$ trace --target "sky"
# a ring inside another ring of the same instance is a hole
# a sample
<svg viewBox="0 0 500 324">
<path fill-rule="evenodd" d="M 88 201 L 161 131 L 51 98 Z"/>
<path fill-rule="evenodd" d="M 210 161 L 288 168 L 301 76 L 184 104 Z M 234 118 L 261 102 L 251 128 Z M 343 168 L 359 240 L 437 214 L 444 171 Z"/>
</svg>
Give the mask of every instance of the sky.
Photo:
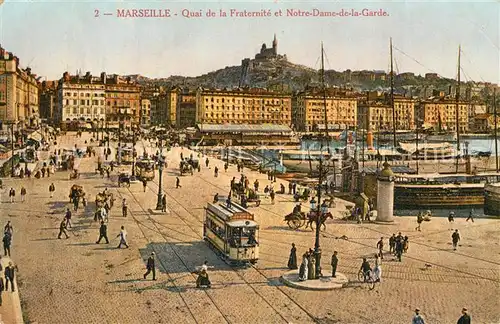
<svg viewBox="0 0 500 324">
<path fill-rule="evenodd" d="M 243 58 L 253 58 L 264 42 L 270 47 L 275 32 L 278 40 L 278 53 L 287 55 L 289 61 L 318 69 L 321 41 L 326 53 L 325 68 L 337 70 L 390 70 L 389 40 L 392 36 L 395 72 L 412 72 L 419 74 L 434 72 L 448 78 L 456 78 L 458 49 L 461 44 L 462 80 L 486 81 L 500 84 L 500 5 L 495 1 L 352 1 L 288 1 L 282 0 L 232 1 L 77 1 L 5 0 L 0 6 L 0 45 L 18 56 L 22 67 L 30 66 L 33 72 L 50 80 L 59 79 L 66 70 L 73 74 L 78 70 L 96 75 L 104 71 L 110 74 L 139 74 L 150 77 L 167 77 L 172 75 L 197 76 L 228 66 L 239 65 Z M 286 15 L 288 9 L 310 11 L 314 9 L 331 12 L 350 12 L 354 10 L 360 12 L 365 8 L 375 11 L 382 10 L 389 15 L 378 17 L 292 17 Z M 118 9 L 141 9 L 170 10 L 170 18 L 118 18 Z M 254 11 L 270 10 L 272 17 L 229 17 L 230 9 Z M 183 18 L 183 10 L 202 13 L 202 17 Z M 206 17 L 208 9 L 215 12 L 217 17 Z M 228 17 L 219 17 L 220 9 L 228 13 Z M 275 16 L 281 9 L 283 16 Z"/>
</svg>

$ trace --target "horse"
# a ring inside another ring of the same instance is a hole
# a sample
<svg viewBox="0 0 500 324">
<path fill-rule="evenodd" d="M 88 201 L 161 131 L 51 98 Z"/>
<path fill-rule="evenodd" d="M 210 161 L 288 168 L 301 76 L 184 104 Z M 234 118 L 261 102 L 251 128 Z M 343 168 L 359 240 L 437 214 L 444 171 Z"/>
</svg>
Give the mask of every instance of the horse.
<svg viewBox="0 0 500 324">
<path fill-rule="evenodd" d="M 318 215 L 317 217 L 317 212 L 309 212 L 307 215 L 308 220 L 306 224 L 306 228 L 310 227 L 311 229 L 312 231 L 313 229 L 312 224 L 317 221 Z M 333 216 L 331 212 L 326 212 L 328 213 L 322 213 L 320 214 L 319 225 L 324 227 L 324 230 L 326 230 L 326 225 L 325 223 L 328 218 L 334 219 L 333 218 Z"/>
</svg>

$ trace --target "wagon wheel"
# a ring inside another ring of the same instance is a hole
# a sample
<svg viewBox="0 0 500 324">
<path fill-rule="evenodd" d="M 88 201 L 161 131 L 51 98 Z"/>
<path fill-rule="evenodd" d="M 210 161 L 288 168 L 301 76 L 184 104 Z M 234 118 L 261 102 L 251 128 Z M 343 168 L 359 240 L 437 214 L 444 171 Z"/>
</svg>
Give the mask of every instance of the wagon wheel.
<svg viewBox="0 0 500 324">
<path fill-rule="evenodd" d="M 288 221 L 288 226 L 292 229 L 296 230 L 302 226 L 302 221 L 300 219 L 294 218 Z"/>
</svg>

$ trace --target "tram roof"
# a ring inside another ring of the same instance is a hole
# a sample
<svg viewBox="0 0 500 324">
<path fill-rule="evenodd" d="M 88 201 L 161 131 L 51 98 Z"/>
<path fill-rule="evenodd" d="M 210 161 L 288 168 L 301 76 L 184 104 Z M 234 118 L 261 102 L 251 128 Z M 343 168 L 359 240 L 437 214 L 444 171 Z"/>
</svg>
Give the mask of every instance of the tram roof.
<svg viewBox="0 0 500 324">
<path fill-rule="evenodd" d="M 227 208 L 225 203 L 226 197 L 219 196 L 219 200 L 218 203 L 208 203 L 207 209 L 213 213 L 226 222 L 237 220 L 254 220 L 254 215 L 240 205 L 233 202 L 231 204 L 231 208 Z"/>
</svg>

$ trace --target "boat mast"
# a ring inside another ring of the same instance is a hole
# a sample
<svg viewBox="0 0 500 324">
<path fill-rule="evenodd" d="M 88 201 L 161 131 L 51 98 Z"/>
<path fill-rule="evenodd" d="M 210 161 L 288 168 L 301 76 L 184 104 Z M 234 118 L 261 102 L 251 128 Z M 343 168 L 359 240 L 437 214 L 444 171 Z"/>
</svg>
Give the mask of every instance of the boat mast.
<svg viewBox="0 0 500 324">
<path fill-rule="evenodd" d="M 499 167 L 498 150 L 498 146 L 497 127 L 497 114 L 496 95 L 496 88 L 495 86 L 493 94 L 494 114 L 494 131 L 495 149 L 495 153 L 496 169 L 497 174 L 499 171 Z"/>
<path fill-rule="evenodd" d="M 324 112 L 325 132 L 325 137 L 327 140 L 329 135 L 328 131 L 328 127 L 327 108 L 327 103 L 326 90 L 325 81 L 324 60 L 324 55 L 323 42 L 321 42 L 321 81 L 323 93 Z"/>
<path fill-rule="evenodd" d="M 396 116 L 394 102 L 394 82 L 393 59 L 393 55 L 392 36 L 390 39 L 390 66 L 391 70 L 390 74 L 390 78 L 391 94 L 390 92 L 391 100 L 392 113 L 393 125 L 393 149 L 395 150 L 397 146 L 396 133 Z"/>
<path fill-rule="evenodd" d="M 460 138 L 459 117 L 459 111 L 460 89 L 460 71 L 460 63 L 461 51 L 461 47 L 459 44 L 458 55 L 458 69 L 456 93 L 456 123 L 457 143 L 457 147 L 456 168 L 456 173 L 458 173 L 459 162 L 460 152 Z"/>
</svg>

